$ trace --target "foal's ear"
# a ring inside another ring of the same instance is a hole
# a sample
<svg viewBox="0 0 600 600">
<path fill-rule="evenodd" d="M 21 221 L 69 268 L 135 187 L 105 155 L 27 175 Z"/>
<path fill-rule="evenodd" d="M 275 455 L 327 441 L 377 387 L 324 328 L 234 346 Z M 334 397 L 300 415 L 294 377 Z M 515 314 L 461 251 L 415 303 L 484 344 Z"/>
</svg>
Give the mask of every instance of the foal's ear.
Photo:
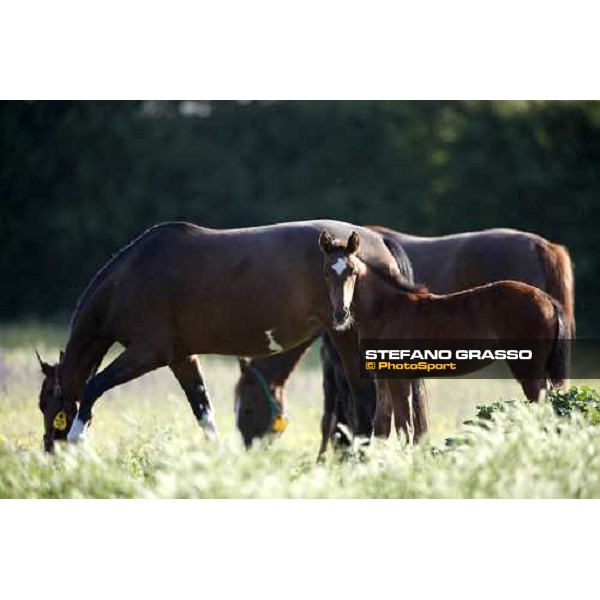
<svg viewBox="0 0 600 600">
<path fill-rule="evenodd" d="M 334 241 L 330 233 L 326 231 L 322 231 L 319 238 L 319 244 L 323 252 L 327 254 L 333 250 Z"/>
<path fill-rule="evenodd" d="M 250 363 L 250 359 L 245 357 L 239 357 L 238 359 L 240 370 L 243 374 L 248 367 Z"/>
<path fill-rule="evenodd" d="M 348 239 L 346 249 L 347 254 L 355 254 L 359 250 L 360 246 L 360 235 L 356 232 L 352 232 Z"/>
</svg>

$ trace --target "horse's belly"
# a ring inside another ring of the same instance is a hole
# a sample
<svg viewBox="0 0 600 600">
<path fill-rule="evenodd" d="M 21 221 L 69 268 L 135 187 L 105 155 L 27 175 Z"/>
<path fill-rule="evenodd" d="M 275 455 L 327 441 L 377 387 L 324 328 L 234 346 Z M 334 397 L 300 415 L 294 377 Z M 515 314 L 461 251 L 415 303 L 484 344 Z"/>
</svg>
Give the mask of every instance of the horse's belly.
<svg viewBox="0 0 600 600">
<path fill-rule="evenodd" d="M 219 354 L 239 356 L 261 356 L 279 353 L 296 346 L 316 335 L 323 328 L 318 319 L 309 315 L 289 317 L 277 316 L 257 318 L 249 313 L 243 316 L 229 315 L 225 318 L 205 318 L 199 317 L 182 328 L 185 348 L 188 353 L 209 354 Z"/>
</svg>

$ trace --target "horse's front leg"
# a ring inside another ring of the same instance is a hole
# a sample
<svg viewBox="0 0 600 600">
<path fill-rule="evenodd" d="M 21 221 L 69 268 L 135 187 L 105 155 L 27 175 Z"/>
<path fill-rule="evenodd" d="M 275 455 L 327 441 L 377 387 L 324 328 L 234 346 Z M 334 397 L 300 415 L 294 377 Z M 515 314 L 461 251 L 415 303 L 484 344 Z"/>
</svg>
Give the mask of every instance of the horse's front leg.
<svg viewBox="0 0 600 600">
<path fill-rule="evenodd" d="M 369 444 L 373 433 L 376 402 L 376 397 L 372 381 L 361 378 L 359 348 L 357 331 L 353 330 L 342 332 L 330 331 L 332 340 L 341 358 L 353 402 L 354 436 Z"/>
<path fill-rule="evenodd" d="M 335 413 L 336 405 L 336 393 L 337 395 L 335 369 L 328 353 L 322 351 L 321 356 L 322 361 L 323 383 L 324 400 L 323 415 L 321 421 L 321 444 L 319 449 L 318 458 L 319 461 L 323 459 L 330 439 L 333 434 L 336 423 Z"/>
<path fill-rule="evenodd" d="M 412 399 L 412 403 L 414 420 L 414 440 L 416 444 L 419 441 L 421 437 L 427 433 L 428 429 L 428 412 L 427 391 L 424 379 L 412 379 L 410 382 Z"/>
<path fill-rule="evenodd" d="M 136 378 L 142 375 L 167 364 L 168 360 L 165 359 L 165 353 L 158 352 L 154 349 L 142 344 L 133 344 L 128 347 L 112 362 L 104 369 L 89 380 L 85 386 L 82 400 L 76 417 L 67 436 L 68 441 L 75 442 L 82 436 L 91 419 L 93 406 L 98 398 L 106 391 Z"/>
<path fill-rule="evenodd" d="M 412 389 L 410 380 L 398 379 L 387 379 L 381 381 L 387 389 L 393 406 L 396 431 L 399 437 L 404 434 L 409 444 L 413 444 L 415 440 L 415 423 L 412 399 Z"/>
<path fill-rule="evenodd" d="M 180 360 L 173 362 L 169 365 L 173 373 L 177 379 L 187 398 L 195 417 L 207 436 L 209 438 L 218 440 L 218 436 L 213 407 L 206 387 L 202 375 L 198 358 L 192 355 Z"/>
</svg>

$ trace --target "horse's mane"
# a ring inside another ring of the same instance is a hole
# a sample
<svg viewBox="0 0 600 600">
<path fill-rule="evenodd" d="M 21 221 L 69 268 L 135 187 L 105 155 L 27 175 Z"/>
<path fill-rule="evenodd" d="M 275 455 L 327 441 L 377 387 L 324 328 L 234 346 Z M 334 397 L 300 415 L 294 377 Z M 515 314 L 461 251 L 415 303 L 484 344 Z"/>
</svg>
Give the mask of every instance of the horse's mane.
<svg viewBox="0 0 600 600">
<path fill-rule="evenodd" d="M 70 321 L 70 329 L 72 330 L 76 322 L 79 315 L 85 304 L 102 281 L 104 276 L 109 274 L 118 259 L 124 255 L 128 251 L 150 232 L 158 227 L 160 227 L 165 224 L 158 224 L 146 230 L 116 252 L 96 273 L 84 290 L 78 300 Z"/>
<path fill-rule="evenodd" d="M 428 293 L 427 287 L 422 284 L 414 283 L 414 275 L 411 262 L 401 245 L 389 238 L 383 237 L 384 243 L 397 262 L 399 271 L 391 271 L 384 269 L 377 265 L 372 265 L 363 261 L 371 273 L 381 280 L 395 289 L 407 293 Z"/>
<path fill-rule="evenodd" d="M 383 282 L 397 290 L 406 293 L 412 293 L 425 294 L 429 292 L 426 286 L 422 284 L 411 283 L 404 278 L 400 272 L 391 272 L 383 269 L 378 266 L 373 266 L 367 263 L 365 263 L 370 272 Z"/>
</svg>

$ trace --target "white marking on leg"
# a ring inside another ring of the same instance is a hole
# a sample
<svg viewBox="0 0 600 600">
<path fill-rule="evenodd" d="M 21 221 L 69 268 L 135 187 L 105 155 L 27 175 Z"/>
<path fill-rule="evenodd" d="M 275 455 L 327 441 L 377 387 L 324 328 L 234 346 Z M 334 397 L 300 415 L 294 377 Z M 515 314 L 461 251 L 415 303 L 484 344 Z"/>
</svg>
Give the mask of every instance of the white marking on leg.
<svg viewBox="0 0 600 600">
<path fill-rule="evenodd" d="M 346 269 L 348 265 L 347 260 L 344 258 L 339 257 L 331 266 L 332 270 L 336 272 L 339 277 Z"/>
<path fill-rule="evenodd" d="M 273 332 L 274 332 L 274 329 L 265 331 L 265 334 L 269 343 L 268 348 L 274 353 L 283 352 L 284 348 L 275 340 Z"/>
<path fill-rule="evenodd" d="M 218 440 L 218 434 L 216 426 L 216 423 L 212 409 L 209 406 L 201 419 L 200 424 L 206 435 L 209 438 Z"/>
<path fill-rule="evenodd" d="M 83 435 L 85 431 L 86 425 L 83 421 L 76 417 L 76 419 L 74 420 L 67 436 L 67 440 L 70 442 L 75 442 L 79 440 Z"/>
<path fill-rule="evenodd" d="M 235 396 L 234 406 L 234 410 L 235 420 L 236 425 L 240 424 L 239 423 L 240 408 L 241 404 L 241 400 L 239 396 Z"/>
</svg>

